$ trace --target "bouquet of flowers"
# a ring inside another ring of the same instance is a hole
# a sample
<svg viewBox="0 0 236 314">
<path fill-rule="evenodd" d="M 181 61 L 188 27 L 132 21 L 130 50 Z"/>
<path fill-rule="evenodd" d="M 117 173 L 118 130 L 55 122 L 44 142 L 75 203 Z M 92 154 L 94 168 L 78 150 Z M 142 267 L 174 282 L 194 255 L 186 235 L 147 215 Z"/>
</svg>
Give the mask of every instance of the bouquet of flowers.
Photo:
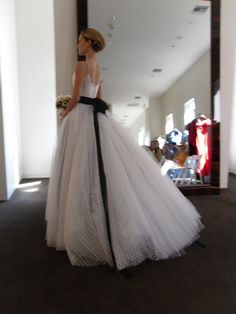
<svg viewBox="0 0 236 314">
<path fill-rule="evenodd" d="M 71 97 L 71 95 L 65 95 L 67 96 L 61 95 L 57 97 L 56 102 L 56 108 L 58 109 L 62 109 L 66 110 L 68 103 Z"/>
</svg>

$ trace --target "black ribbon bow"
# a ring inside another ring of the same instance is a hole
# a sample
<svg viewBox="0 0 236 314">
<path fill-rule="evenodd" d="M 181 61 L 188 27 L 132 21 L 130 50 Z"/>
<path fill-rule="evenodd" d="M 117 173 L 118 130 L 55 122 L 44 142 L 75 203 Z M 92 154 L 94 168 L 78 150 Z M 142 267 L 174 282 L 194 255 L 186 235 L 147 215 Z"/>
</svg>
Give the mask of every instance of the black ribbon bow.
<svg viewBox="0 0 236 314">
<path fill-rule="evenodd" d="M 109 108 L 106 102 L 103 100 L 99 98 L 91 98 L 83 96 L 81 96 L 79 102 L 88 105 L 92 105 L 94 110 L 94 112 L 101 113 L 105 114 L 106 110 Z"/>
</svg>

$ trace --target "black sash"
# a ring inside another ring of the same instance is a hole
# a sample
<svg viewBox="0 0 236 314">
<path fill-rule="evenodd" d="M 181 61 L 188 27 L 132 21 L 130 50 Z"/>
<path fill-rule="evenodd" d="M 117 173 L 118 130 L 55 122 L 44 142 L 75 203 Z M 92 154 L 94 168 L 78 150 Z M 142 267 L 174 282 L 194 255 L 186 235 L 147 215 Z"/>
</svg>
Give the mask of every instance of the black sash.
<svg viewBox="0 0 236 314">
<path fill-rule="evenodd" d="M 109 243 L 111 252 L 112 259 L 115 272 L 123 279 L 129 277 L 125 274 L 121 274 L 121 271 L 118 270 L 113 249 L 112 244 L 112 238 L 111 234 L 109 214 L 108 205 L 108 197 L 106 181 L 106 177 L 105 175 L 103 162 L 101 148 L 100 135 L 99 128 L 99 124 L 98 120 L 97 113 L 101 113 L 105 114 L 105 112 L 108 108 L 108 106 L 106 102 L 99 98 L 92 98 L 81 96 L 79 102 L 88 105 L 92 105 L 94 109 L 94 126 L 96 138 L 97 150 L 97 155 L 99 170 L 100 184 L 103 203 L 105 214 L 106 226 Z M 124 273 L 123 270 L 122 273 Z"/>
<path fill-rule="evenodd" d="M 108 108 L 108 106 L 106 102 L 99 98 L 92 98 L 81 96 L 79 102 L 88 105 L 92 105 L 94 109 L 94 112 L 98 113 L 99 112 L 105 114 L 105 112 Z"/>
</svg>

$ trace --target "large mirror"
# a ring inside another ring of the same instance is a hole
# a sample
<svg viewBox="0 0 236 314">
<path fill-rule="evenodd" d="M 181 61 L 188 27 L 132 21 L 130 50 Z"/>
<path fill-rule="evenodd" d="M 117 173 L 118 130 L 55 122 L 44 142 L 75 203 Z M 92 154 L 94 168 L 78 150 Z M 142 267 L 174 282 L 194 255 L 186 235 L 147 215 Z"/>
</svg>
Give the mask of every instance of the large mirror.
<svg viewBox="0 0 236 314">
<path fill-rule="evenodd" d="M 217 138 L 215 127 L 220 118 L 213 102 L 213 97 L 219 105 L 218 93 L 213 89 L 212 66 L 213 55 L 212 46 L 212 15 L 216 1 L 192 0 L 128 0 L 88 0 L 78 2 L 78 21 L 79 29 L 83 28 L 86 23 L 86 17 L 81 15 L 82 2 L 84 3 L 83 12 L 87 11 L 87 25 L 98 29 L 104 34 L 107 45 L 105 51 L 98 56 L 102 64 L 104 97 L 111 105 L 111 109 L 114 116 L 127 130 L 134 139 L 149 152 L 161 166 L 163 174 L 168 175 L 183 192 L 195 191 L 209 191 L 216 176 L 216 164 L 214 160 L 213 139 Z"/>
</svg>

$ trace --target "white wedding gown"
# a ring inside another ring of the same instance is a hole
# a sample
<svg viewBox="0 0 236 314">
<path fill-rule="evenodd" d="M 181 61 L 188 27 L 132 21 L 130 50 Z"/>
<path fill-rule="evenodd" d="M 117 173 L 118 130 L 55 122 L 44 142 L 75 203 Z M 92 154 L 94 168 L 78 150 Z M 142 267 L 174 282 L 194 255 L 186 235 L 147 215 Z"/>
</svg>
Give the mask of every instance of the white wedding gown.
<svg viewBox="0 0 236 314">
<path fill-rule="evenodd" d="M 185 198 L 168 177 L 161 174 L 159 166 L 145 150 L 137 144 L 113 118 L 108 111 L 106 114 L 98 113 L 102 155 L 106 177 L 109 217 L 112 246 L 118 270 L 138 264 L 146 259 L 159 260 L 181 255 L 186 247 L 198 238 L 200 231 L 203 227 L 200 216 L 192 204 Z M 47 245 L 52 246 L 59 250 L 66 250 L 72 265 L 87 266 L 107 264 L 113 266 L 111 247 L 109 243 L 99 177 L 96 139 L 95 135 L 92 105 L 79 104 L 64 118 L 60 127 L 57 146 L 49 186 L 46 212 L 47 228 L 46 235 Z M 85 75 L 81 96 L 96 97 L 98 87 L 90 82 L 89 75 Z"/>
</svg>

